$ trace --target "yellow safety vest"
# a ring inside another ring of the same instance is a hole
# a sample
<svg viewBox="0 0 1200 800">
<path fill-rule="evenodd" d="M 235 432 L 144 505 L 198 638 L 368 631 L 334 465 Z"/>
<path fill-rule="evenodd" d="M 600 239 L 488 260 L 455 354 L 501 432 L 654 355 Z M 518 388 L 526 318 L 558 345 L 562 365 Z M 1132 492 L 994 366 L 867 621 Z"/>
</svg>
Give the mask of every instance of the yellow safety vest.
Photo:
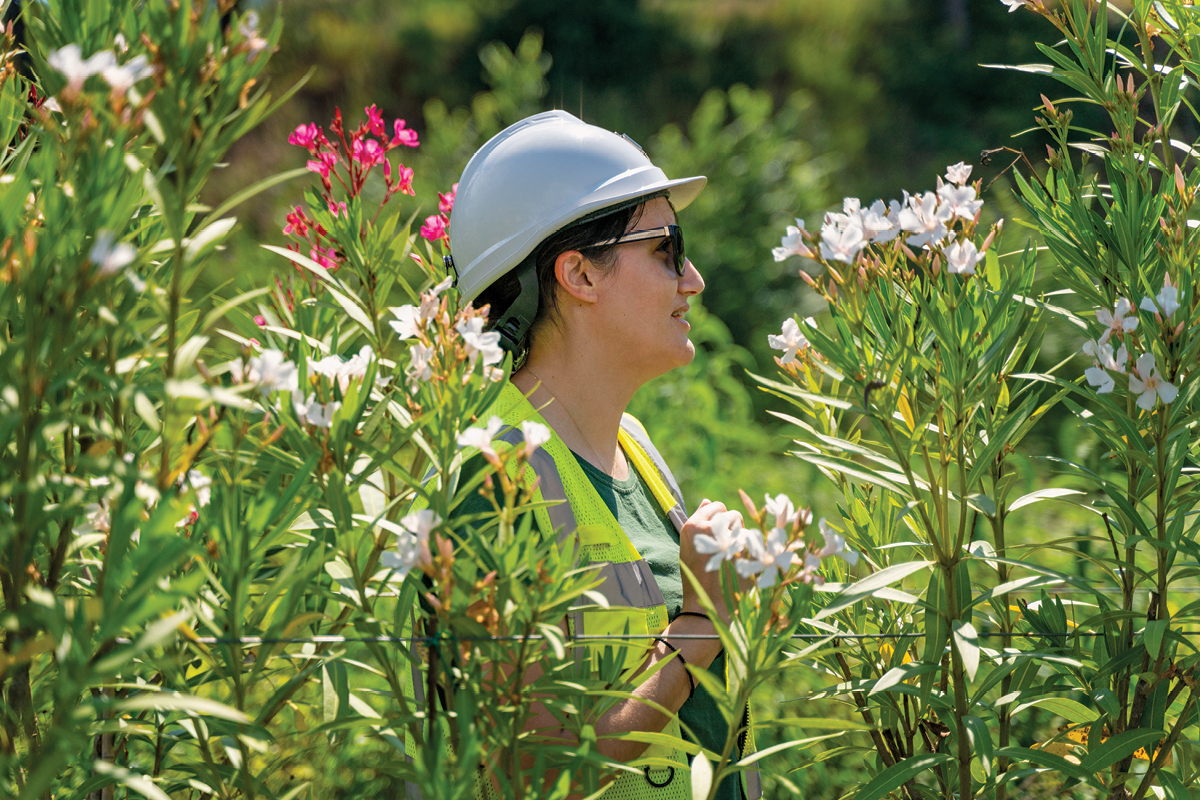
<svg viewBox="0 0 1200 800">
<path fill-rule="evenodd" d="M 585 640 L 584 649 L 594 658 L 607 647 L 625 651 L 628 664 L 640 664 L 655 635 L 667 627 L 668 615 L 666 604 L 648 563 L 640 555 L 561 438 L 552 431 L 551 439 L 529 457 L 528 463 L 537 482 L 532 502 L 561 501 L 534 511 L 536 523 L 544 533 L 559 532 L 560 539 L 577 535 L 583 564 L 598 565 L 603 580 L 596 588 L 609 603 L 609 608 L 589 607 L 572 612 L 568 620 L 571 635 L 628 635 L 628 640 L 607 641 Z M 680 767 L 644 767 L 642 774 L 622 773 L 604 795 L 607 800 L 691 800 L 691 789 L 687 755 L 682 749 L 650 744 L 641 758 L 666 760 Z M 640 423 L 631 415 L 624 414 L 618 435 L 620 445 L 676 529 L 681 530 L 688 517 L 679 487 Z M 491 411 L 509 426 L 496 437 L 497 449 L 522 445 L 521 421 L 543 419 L 516 386 L 508 383 Z M 747 800 L 757 800 L 763 795 L 758 771 L 742 772 L 743 786 Z M 406 694 L 423 703 L 420 674 L 404 676 Z M 679 723 L 673 718 L 661 732 L 678 739 L 682 737 Z M 748 719 L 741 757 L 755 750 Z M 484 795 L 490 794 L 490 782 L 482 780 Z M 411 744 L 406 742 L 409 757 L 416 754 Z"/>
</svg>

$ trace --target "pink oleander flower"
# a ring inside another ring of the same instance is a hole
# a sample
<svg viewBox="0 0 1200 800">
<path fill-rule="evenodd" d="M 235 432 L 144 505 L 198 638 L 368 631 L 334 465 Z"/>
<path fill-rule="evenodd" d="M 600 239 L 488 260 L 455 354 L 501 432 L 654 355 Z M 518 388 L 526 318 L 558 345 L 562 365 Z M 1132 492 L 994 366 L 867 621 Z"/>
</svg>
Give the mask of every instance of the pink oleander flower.
<svg viewBox="0 0 1200 800">
<path fill-rule="evenodd" d="M 315 147 L 318 141 L 319 130 L 315 123 L 309 123 L 297 126 L 288 139 L 288 143 L 294 145 L 311 149 Z"/>
<path fill-rule="evenodd" d="M 449 216 L 452 210 L 457 191 L 458 183 L 455 183 L 448 193 L 438 193 L 439 199 L 439 211 L 442 215 Z"/>
<path fill-rule="evenodd" d="M 374 103 L 370 106 L 364 109 L 367 117 L 367 125 L 372 135 L 381 139 L 385 137 L 385 126 L 382 114 Z"/>
<path fill-rule="evenodd" d="M 325 248 L 318 246 L 310 250 L 310 258 L 324 268 L 329 269 L 336 269 L 338 265 L 336 253 L 333 248 Z"/>
<path fill-rule="evenodd" d="M 369 168 L 378 163 L 385 161 L 384 149 L 376 140 L 367 138 L 359 139 L 352 140 L 352 149 L 351 158 Z"/>
<path fill-rule="evenodd" d="M 396 187 L 395 191 L 412 196 L 416 196 L 412 188 L 413 170 L 401 164 L 396 167 L 397 174 Z"/>
<path fill-rule="evenodd" d="M 335 218 L 339 216 L 339 213 L 346 213 L 346 203 L 343 201 L 339 201 L 335 202 L 330 199 L 328 206 L 331 213 Z"/>
<path fill-rule="evenodd" d="M 438 241 L 446 238 L 446 226 L 448 221 L 443 215 L 431 215 L 425 219 L 424 223 L 420 230 L 420 235 L 425 238 L 431 241 Z"/>
<path fill-rule="evenodd" d="M 265 327 L 267 324 L 266 318 L 262 315 L 254 315 L 254 322 L 260 327 Z"/>
<path fill-rule="evenodd" d="M 286 216 L 287 225 L 283 229 L 283 235 L 295 235 L 301 238 L 307 238 L 309 228 L 303 210 L 301 206 L 296 206 L 295 211 Z"/>
<path fill-rule="evenodd" d="M 330 173 L 330 165 L 326 163 L 325 159 L 308 160 L 306 166 L 309 171 L 319 174 L 324 180 L 328 181 Z"/>
<path fill-rule="evenodd" d="M 406 129 L 406 122 L 402 119 L 396 119 L 394 122 L 394 136 L 390 143 L 392 146 L 403 145 L 411 147 L 418 147 L 418 135 L 416 131 L 410 129 Z M 381 136 L 383 134 L 376 134 Z"/>
</svg>

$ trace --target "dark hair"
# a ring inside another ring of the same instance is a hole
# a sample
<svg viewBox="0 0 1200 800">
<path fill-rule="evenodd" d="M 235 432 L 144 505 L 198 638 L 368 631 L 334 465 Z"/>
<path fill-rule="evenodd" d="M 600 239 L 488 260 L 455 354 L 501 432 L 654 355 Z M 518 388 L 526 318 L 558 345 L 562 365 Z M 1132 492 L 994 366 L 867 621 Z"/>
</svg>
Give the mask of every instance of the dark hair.
<svg viewBox="0 0 1200 800">
<path fill-rule="evenodd" d="M 514 367 L 519 369 L 528 353 L 533 332 L 548 320 L 554 321 L 558 315 L 558 283 L 555 273 L 555 263 L 560 254 L 574 250 L 578 251 L 604 272 L 611 270 L 616 262 L 615 244 L 598 246 L 593 243 L 618 238 L 640 219 L 647 201 L 663 194 L 655 194 L 591 214 L 550 235 L 519 265 L 504 275 L 480 294 L 475 302 L 476 306 L 490 305 L 488 328 L 492 327 L 520 294 L 520 274 L 531 267 L 536 271 L 539 299 L 537 313 L 514 356 Z"/>
</svg>

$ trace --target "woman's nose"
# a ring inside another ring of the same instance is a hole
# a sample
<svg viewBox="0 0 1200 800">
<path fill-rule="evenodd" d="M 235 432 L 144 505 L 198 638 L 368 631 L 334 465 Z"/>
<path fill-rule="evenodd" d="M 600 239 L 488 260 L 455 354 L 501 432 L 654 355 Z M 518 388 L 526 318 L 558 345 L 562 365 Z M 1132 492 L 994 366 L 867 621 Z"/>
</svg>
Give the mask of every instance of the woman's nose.
<svg viewBox="0 0 1200 800">
<path fill-rule="evenodd" d="M 683 274 L 679 279 L 679 292 L 685 295 L 692 295 L 700 293 L 705 287 L 705 283 L 703 278 L 690 259 L 685 257 L 685 269 Z"/>
</svg>

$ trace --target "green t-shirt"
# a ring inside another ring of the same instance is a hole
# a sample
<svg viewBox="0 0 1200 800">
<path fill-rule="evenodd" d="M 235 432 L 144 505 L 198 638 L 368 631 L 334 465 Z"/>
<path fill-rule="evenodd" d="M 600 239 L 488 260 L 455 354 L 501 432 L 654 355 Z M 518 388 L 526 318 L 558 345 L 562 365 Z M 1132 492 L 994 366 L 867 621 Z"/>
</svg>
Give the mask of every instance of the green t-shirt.
<svg viewBox="0 0 1200 800">
<path fill-rule="evenodd" d="M 616 480 L 596 468 L 577 454 L 573 454 L 587 477 L 641 556 L 647 561 L 664 597 L 669 619 L 674 619 L 682 609 L 682 576 L 679 565 L 679 539 L 678 534 L 631 463 L 629 477 L 623 481 Z M 678 712 L 679 719 L 698 736 L 700 744 L 711 751 L 721 753 L 728 731 L 728 726 L 714 699 L 701 684 L 697 684 L 693 697 L 685 702 Z M 735 775 L 723 780 L 716 795 L 716 800 L 745 800 L 740 779 Z M 465 500 L 456 511 L 456 516 L 491 511 L 491 505 L 480 495 Z M 710 664 L 709 671 L 723 679 L 726 665 L 723 652 Z M 482 468 L 483 463 L 481 458 L 478 465 L 464 464 L 464 474 L 473 467 Z"/>
<path fill-rule="evenodd" d="M 670 619 L 674 619 L 682 609 L 682 577 L 679 564 L 679 539 L 677 531 L 664 514 L 635 468 L 630 463 L 630 476 L 625 480 L 619 481 L 604 473 L 576 454 L 576 459 L 596 490 L 642 557 L 647 561 L 663 595 Z M 678 711 L 679 719 L 698 736 L 701 746 L 717 753 L 722 752 L 728 732 L 728 726 L 714 699 L 701 684 L 697 684 L 694 694 Z M 740 779 L 735 775 L 723 781 L 716 794 L 717 800 L 740 800 L 744 797 Z M 723 679 L 726 665 L 723 652 L 710 664 L 709 671 Z"/>
</svg>

